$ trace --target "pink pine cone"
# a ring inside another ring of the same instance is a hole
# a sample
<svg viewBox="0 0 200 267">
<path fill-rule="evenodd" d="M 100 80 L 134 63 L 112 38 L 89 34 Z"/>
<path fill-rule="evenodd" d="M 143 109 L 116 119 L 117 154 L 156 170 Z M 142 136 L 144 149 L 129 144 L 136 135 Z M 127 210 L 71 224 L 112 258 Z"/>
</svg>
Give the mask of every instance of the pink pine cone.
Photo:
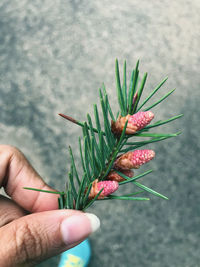
<svg viewBox="0 0 200 267">
<path fill-rule="evenodd" d="M 140 167 L 142 165 L 148 162 L 154 158 L 155 157 L 155 153 L 153 150 L 149 150 L 147 149 L 145 150 L 137 150 L 128 152 L 122 155 L 115 161 L 114 166 L 115 168 L 120 169 L 125 169 L 123 170 L 135 168 L 136 169 Z"/>
<path fill-rule="evenodd" d="M 149 111 L 145 111 L 147 112 L 137 112 L 137 113 L 132 115 L 128 114 L 127 116 L 123 117 L 119 116 L 116 122 L 112 121 L 111 124 L 111 128 L 113 133 L 117 135 L 120 135 L 123 130 L 124 127 L 127 120 L 128 120 L 128 122 L 126 130 L 126 134 L 133 134 L 139 130 L 140 130 L 150 123 L 154 116 L 153 112 Z"/>
<path fill-rule="evenodd" d="M 128 121 L 128 125 L 129 124 L 133 125 L 137 127 L 137 131 L 143 128 L 151 122 L 151 121 L 154 117 L 154 116 L 153 112 L 149 111 L 145 111 L 147 112 L 138 112 L 135 114 L 129 117 Z"/>
<path fill-rule="evenodd" d="M 102 188 L 104 188 L 100 195 L 99 195 L 98 199 L 102 199 L 107 196 L 111 194 L 117 190 L 119 186 L 118 182 L 114 181 L 102 181 L 98 182 L 97 178 L 93 183 L 89 196 L 89 199 L 93 199 L 99 192 Z"/>
</svg>

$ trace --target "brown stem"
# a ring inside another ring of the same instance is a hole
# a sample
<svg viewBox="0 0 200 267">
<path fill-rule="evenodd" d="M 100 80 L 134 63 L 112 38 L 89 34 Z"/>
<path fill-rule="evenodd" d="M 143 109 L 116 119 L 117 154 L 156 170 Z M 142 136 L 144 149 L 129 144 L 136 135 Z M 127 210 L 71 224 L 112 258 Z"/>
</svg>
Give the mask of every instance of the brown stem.
<svg viewBox="0 0 200 267">
<path fill-rule="evenodd" d="M 61 113 L 57 114 L 64 118 L 76 124 L 78 124 L 78 121 L 71 117 L 63 114 Z"/>
</svg>

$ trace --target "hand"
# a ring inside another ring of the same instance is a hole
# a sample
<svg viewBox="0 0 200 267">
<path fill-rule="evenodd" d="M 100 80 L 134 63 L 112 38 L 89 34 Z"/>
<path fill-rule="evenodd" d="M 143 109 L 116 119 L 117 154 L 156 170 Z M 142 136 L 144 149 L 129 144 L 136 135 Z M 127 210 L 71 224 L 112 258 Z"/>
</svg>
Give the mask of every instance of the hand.
<svg viewBox="0 0 200 267">
<path fill-rule="evenodd" d="M 10 199 L 0 194 L 0 267 L 21 266 L 32 266 L 45 259 L 60 253 L 76 245 L 85 239 L 88 235 L 99 227 L 99 220 L 95 215 L 73 210 L 58 210 L 58 195 L 26 190 L 22 187 L 32 187 L 45 190 L 53 190 L 42 179 L 32 167 L 24 156 L 20 151 L 13 147 L 5 145 L 0 145 L 0 189 L 3 185 L 6 193 L 12 198 Z"/>
</svg>

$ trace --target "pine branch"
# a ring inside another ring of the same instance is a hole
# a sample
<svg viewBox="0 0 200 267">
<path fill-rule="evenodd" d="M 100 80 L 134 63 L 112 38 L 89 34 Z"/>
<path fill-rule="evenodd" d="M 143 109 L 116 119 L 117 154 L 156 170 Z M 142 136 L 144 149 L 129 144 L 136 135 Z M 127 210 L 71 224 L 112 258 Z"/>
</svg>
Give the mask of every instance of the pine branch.
<svg viewBox="0 0 200 267">
<path fill-rule="evenodd" d="M 68 174 L 67 186 L 64 192 L 49 191 L 26 187 L 25 189 L 38 191 L 46 193 L 59 194 L 58 204 L 60 209 L 76 209 L 84 211 L 97 201 L 102 200 L 126 200 L 145 201 L 150 199 L 146 197 L 135 197 L 135 195 L 149 193 L 164 199 L 168 199 L 167 197 L 144 185 L 138 182 L 139 179 L 148 175 L 153 170 L 149 170 L 140 174 L 134 175 L 131 169 L 136 168 L 152 159 L 155 153 L 150 150 L 135 150 L 140 147 L 164 140 L 170 138 L 178 136 L 181 132 L 173 133 L 149 133 L 150 129 L 169 123 L 183 116 L 182 114 L 163 121 L 158 121 L 153 124 L 149 124 L 152 118 L 152 112 L 148 111 L 153 108 L 163 101 L 175 91 L 172 90 L 157 101 L 150 105 L 142 111 L 140 111 L 149 101 L 162 86 L 166 82 L 167 78 L 164 79 L 140 105 L 140 101 L 147 79 L 147 73 L 145 73 L 139 86 L 139 60 L 135 68 L 132 72 L 129 87 L 127 89 L 127 84 L 126 61 L 124 61 L 123 70 L 123 80 L 120 76 L 118 60 L 116 59 L 115 66 L 116 84 L 119 107 L 119 110 L 115 116 L 111 107 L 106 88 L 104 84 L 99 90 L 100 104 L 100 108 L 94 103 L 94 123 L 91 116 L 87 113 L 87 121 L 82 122 L 71 117 L 60 113 L 59 115 L 82 128 L 82 138 L 79 136 L 79 148 L 81 164 L 76 165 L 71 146 L 69 146 L 70 162 L 70 170 Z M 127 183 L 134 186 L 135 185 L 143 190 L 120 196 L 111 194 L 120 187 Z M 144 138 L 142 141 L 136 141 L 137 137 Z M 121 86 L 121 79 L 123 83 Z"/>
</svg>

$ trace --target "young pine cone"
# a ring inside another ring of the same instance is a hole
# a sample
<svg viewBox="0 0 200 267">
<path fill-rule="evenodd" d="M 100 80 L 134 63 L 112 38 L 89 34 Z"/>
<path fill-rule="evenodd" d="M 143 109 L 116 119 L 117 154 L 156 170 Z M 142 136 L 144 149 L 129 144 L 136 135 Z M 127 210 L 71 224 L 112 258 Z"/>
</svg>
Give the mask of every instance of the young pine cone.
<svg viewBox="0 0 200 267">
<path fill-rule="evenodd" d="M 114 170 L 110 171 L 107 177 L 107 180 L 114 181 L 118 182 L 118 183 L 123 181 L 126 180 L 126 179 L 121 176 Z M 131 170 L 118 170 L 128 177 L 131 178 L 134 176 L 134 172 Z"/>
<path fill-rule="evenodd" d="M 154 114 L 150 111 L 145 111 L 147 112 L 137 112 L 137 113 L 132 115 L 128 114 L 127 116 L 123 117 L 119 116 L 116 122 L 112 121 L 111 122 L 111 128 L 113 133 L 117 135 L 120 135 L 122 132 L 126 122 L 128 119 L 128 123 L 126 129 L 126 134 L 130 135 L 133 134 L 143 128 L 150 123 L 153 118 L 154 118 Z"/>
<path fill-rule="evenodd" d="M 107 196 L 111 194 L 117 190 L 119 186 L 118 182 L 114 181 L 100 181 L 99 183 L 97 178 L 93 183 L 91 189 L 89 196 L 89 199 L 93 199 L 99 192 L 102 188 L 104 188 L 100 195 L 99 195 L 98 199 L 102 199 Z"/>
<path fill-rule="evenodd" d="M 140 167 L 142 165 L 153 159 L 155 157 L 155 153 L 153 150 L 149 150 L 148 149 L 144 150 L 137 150 L 128 152 L 122 155 L 118 158 L 116 160 L 114 164 L 114 168 L 119 169 L 123 169 L 123 170 L 135 168 L 136 169 Z"/>
</svg>

